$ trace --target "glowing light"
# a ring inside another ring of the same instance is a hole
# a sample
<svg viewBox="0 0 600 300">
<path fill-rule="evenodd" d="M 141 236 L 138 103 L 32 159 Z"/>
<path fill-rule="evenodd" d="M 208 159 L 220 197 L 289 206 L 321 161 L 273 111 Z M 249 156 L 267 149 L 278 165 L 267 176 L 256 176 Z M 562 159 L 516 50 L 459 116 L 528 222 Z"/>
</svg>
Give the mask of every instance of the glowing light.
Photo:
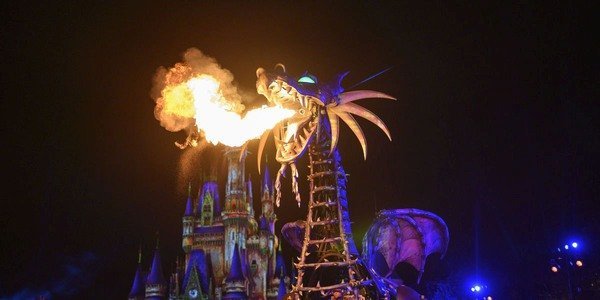
<svg viewBox="0 0 600 300">
<path fill-rule="evenodd" d="M 570 245 L 574 248 L 577 248 L 578 247 L 578 243 L 576 242 L 574 242 Z"/>
<path fill-rule="evenodd" d="M 564 245 L 564 249 L 568 250 L 569 249 L 569 245 Z"/>
<path fill-rule="evenodd" d="M 485 299 L 488 300 L 492 300 L 492 298 L 493 297 L 489 296 Z"/>
<path fill-rule="evenodd" d="M 583 266 L 583 262 L 581 260 L 577 260 L 575 264 L 579 267 L 582 267 Z"/>
<path fill-rule="evenodd" d="M 556 266 L 552 266 L 551 269 L 551 270 L 553 273 L 557 273 L 558 272 L 558 268 Z"/>
<path fill-rule="evenodd" d="M 203 74 L 194 77 L 182 83 L 165 87 L 161 93 L 164 100 L 164 112 L 187 118 L 193 118 L 198 131 L 202 132 L 207 140 L 215 145 L 219 143 L 235 147 L 243 145 L 246 141 L 259 138 L 264 132 L 271 129 L 279 122 L 294 115 L 294 111 L 277 106 L 265 106 L 247 111 L 243 118 L 225 97 L 220 89 L 220 84 L 214 77 Z"/>
<path fill-rule="evenodd" d="M 299 79 L 298 80 L 299 83 L 309 83 L 314 84 L 316 83 L 314 79 L 309 76 L 304 76 Z"/>
</svg>

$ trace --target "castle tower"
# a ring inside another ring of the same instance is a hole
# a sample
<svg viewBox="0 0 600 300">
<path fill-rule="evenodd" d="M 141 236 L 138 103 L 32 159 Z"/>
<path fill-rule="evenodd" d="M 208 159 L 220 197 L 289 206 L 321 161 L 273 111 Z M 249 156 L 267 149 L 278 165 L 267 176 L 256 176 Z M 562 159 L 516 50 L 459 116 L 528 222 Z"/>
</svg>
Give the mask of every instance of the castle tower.
<svg viewBox="0 0 600 300">
<path fill-rule="evenodd" d="M 182 246 L 183 250 L 187 255 L 190 251 L 193 243 L 193 237 L 194 221 L 192 201 L 191 194 L 191 182 L 188 187 L 188 196 L 185 210 L 184 215 L 182 218 L 183 227 L 182 238 Z"/>
<path fill-rule="evenodd" d="M 160 257 L 159 248 L 159 243 L 157 238 L 157 245 L 155 251 L 151 268 L 150 273 L 147 278 L 145 286 L 145 299 L 152 300 L 159 300 L 166 299 L 167 293 L 167 282 L 164 276 Z"/>
<path fill-rule="evenodd" d="M 128 300 L 143 300 L 145 296 L 145 275 L 142 269 L 141 264 L 141 255 L 142 257 L 141 248 L 141 244 L 138 254 L 138 264 L 133 283 L 130 292 L 128 296 Z"/>
<path fill-rule="evenodd" d="M 225 153 L 228 164 L 228 172 L 226 188 L 225 208 L 222 213 L 222 217 L 225 233 L 224 240 L 225 250 L 224 248 L 225 270 L 230 269 L 235 245 L 238 244 L 240 248 L 245 249 L 246 245 L 249 213 L 249 206 L 247 200 L 246 187 L 246 183 L 244 179 L 245 167 L 245 153 L 241 153 L 241 148 L 229 148 Z"/>
<path fill-rule="evenodd" d="M 243 300 L 247 299 L 247 281 L 244 275 L 242 267 L 242 261 L 240 255 L 238 244 L 235 244 L 234 247 L 231 260 L 231 267 L 228 274 L 226 279 L 224 288 L 225 292 L 224 295 L 223 300 Z"/>
</svg>

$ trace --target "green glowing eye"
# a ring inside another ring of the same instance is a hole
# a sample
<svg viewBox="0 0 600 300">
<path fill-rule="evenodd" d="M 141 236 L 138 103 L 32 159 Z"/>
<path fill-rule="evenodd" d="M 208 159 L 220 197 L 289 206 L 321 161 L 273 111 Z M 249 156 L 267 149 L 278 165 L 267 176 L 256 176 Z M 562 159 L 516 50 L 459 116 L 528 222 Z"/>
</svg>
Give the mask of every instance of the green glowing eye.
<svg viewBox="0 0 600 300">
<path fill-rule="evenodd" d="M 308 76 L 304 76 L 299 79 L 298 80 L 299 83 L 309 83 L 314 84 L 316 83 L 314 79 Z"/>
</svg>

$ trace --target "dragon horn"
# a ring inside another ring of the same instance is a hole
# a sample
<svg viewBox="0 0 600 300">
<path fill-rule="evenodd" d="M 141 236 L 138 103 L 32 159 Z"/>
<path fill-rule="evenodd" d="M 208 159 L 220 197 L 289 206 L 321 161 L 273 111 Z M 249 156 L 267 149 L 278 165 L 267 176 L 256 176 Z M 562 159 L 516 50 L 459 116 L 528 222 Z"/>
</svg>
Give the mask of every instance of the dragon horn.
<svg viewBox="0 0 600 300">
<path fill-rule="evenodd" d="M 367 109 L 354 103 L 347 103 L 342 105 L 340 105 L 333 108 L 337 111 L 342 111 L 351 113 L 359 116 L 366 119 L 371 122 L 378 126 L 387 136 L 390 141 L 392 140 L 390 133 L 384 122 L 377 116 L 373 113 Z M 332 132 L 333 135 L 333 129 Z"/>
<path fill-rule="evenodd" d="M 262 135 L 260 139 L 259 144 L 257 159 L 258 169 L 259 175 L 261 172 L 261 161 L 262 153 L 268 137 L 270 131 L 268 130 L 267 129 Z"/>
<path fill-rule="evenodd" d="M 365 161 L 366 160 L 367 154 L 367 146 L 366 139 L 362 130 L 352 115 L 346 112 L 340 111 L 336 112 L 336 113 L 350 128 L 356 136 L 358 139 L 361 145 L 363 151 L 364 157 Z"/>
<path fill-rule="evenodd" d="M 355 91 L 345 92 L 339 95 L 340 100 L 339 103 L 340 105 L 362 99 L 373 98 L 381 98 L 385 99 L 396 100 L 395 98 L 391 96 L 384 93 L 379 92 L 370 90 L 357 90 Z"/>
<path fill-rule="evenodd" d="M 339 118 L 336 114 L 335 111 L 328 107 L 327 112 L 331 127 L 331 133 L 332 137 L 330 150 L 330 154 L 334 152 L 333 151 L 337 145 L 339 134 Z"/>
</svg>

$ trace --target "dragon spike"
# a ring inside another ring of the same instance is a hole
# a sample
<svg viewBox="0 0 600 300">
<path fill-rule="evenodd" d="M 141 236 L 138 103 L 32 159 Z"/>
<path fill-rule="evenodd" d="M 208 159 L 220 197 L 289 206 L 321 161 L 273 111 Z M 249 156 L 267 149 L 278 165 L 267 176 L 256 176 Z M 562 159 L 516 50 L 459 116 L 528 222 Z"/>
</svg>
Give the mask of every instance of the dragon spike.
<svg viewBox="0 0 600 300">
<path fill-rule="evenodd" d="M 351 71 L 346 71 L 342 73 L 340 73 L 338 74 L 335 79 L 337 84 L 337 86 L 341 87 L 341 84 L 343 80 L 350 72 Z"/>
<path fill-rule="evenodd" d="M 379 92 L 370 90 L 358 90 L 354 91 L 345 92 L 339 95 L 339 105 L 362 99 L 375 98 L 381 98 L 385 99 L 396 100 L 397 99 L 393 97 L 384 93 Z"/>
<path fill-rule="evenodd" d="M 247 147 L 249 142 L 246 142 L 242 145 L 240 153 L 238 160 L 240 162 L 241 162 L 246 152 Z M 260 166 L 259 164 L 259 168 L 260 170 Z"/>
<path fill-rule="evenodd" d="M 262 153 L 268 137 L 270 130 L 269 132 L 268 130 L 264 132 L 260 139 L 259 143 L 257 159 L 258 169 L 259 175 L 261 172 L 261 161 Z"/>
<path fill-rule="evenodd" d="M 339 136 L 339 118 L 336 114 L 334 110 L 331 109 L 333 108 L 329 108 L 328 107 L 327 112 L 331 127 L 331 132 L 332 140 L 331 138 L 330 156 L 332 152 L 333 153 L 334 149 L 336 148 Z"/>
<path fill-rule="evenodd" d="M 281 164 L 281 166 L 278 172 L 277 173 L 276 182 L 275 180 L 276 200 L 276 206 L 278 207 L 280 206 L 281 194 L 281 178 L 284 177 L 285 177 L 285 173 L 287 166 L 287 164 Z"/>
<path fill-rule="evenodd" d="M 367 153 L 367 144 L 366 139 L 362 130 L 358 124 L 355 119 L 351 114 L 347 112 L 340 111 L 335 113 L 350 127 L 350 128 L 356 136 L 358 139 L 361 145 L 363 152 L 364 158 L 366 161 Z"/>
<path fill-rule="evenodd" d="M 342 111 L 351 113 L 357 115 L 366 119 L 379 127 L 387 136 L 391 142 L 391 136 L 389 131 L 384 122 L 377 116 L 369 110 L 361 106 L 354 103 L 347 103 L 333 108 L 336 111 Z M 333 135 L 333 129 L 332 132 Z"/>
<path fill-rule="evenodd" d="M 298 182 L 299 173 L 295 164 L 296 163 L 291 163 L 290 166 L 292 178 L 292 190 L 295 195 L 295 199 L 297 202 L 299 208 L 301 204 L 301 199 L 299 191 Z"/>
</svg>

